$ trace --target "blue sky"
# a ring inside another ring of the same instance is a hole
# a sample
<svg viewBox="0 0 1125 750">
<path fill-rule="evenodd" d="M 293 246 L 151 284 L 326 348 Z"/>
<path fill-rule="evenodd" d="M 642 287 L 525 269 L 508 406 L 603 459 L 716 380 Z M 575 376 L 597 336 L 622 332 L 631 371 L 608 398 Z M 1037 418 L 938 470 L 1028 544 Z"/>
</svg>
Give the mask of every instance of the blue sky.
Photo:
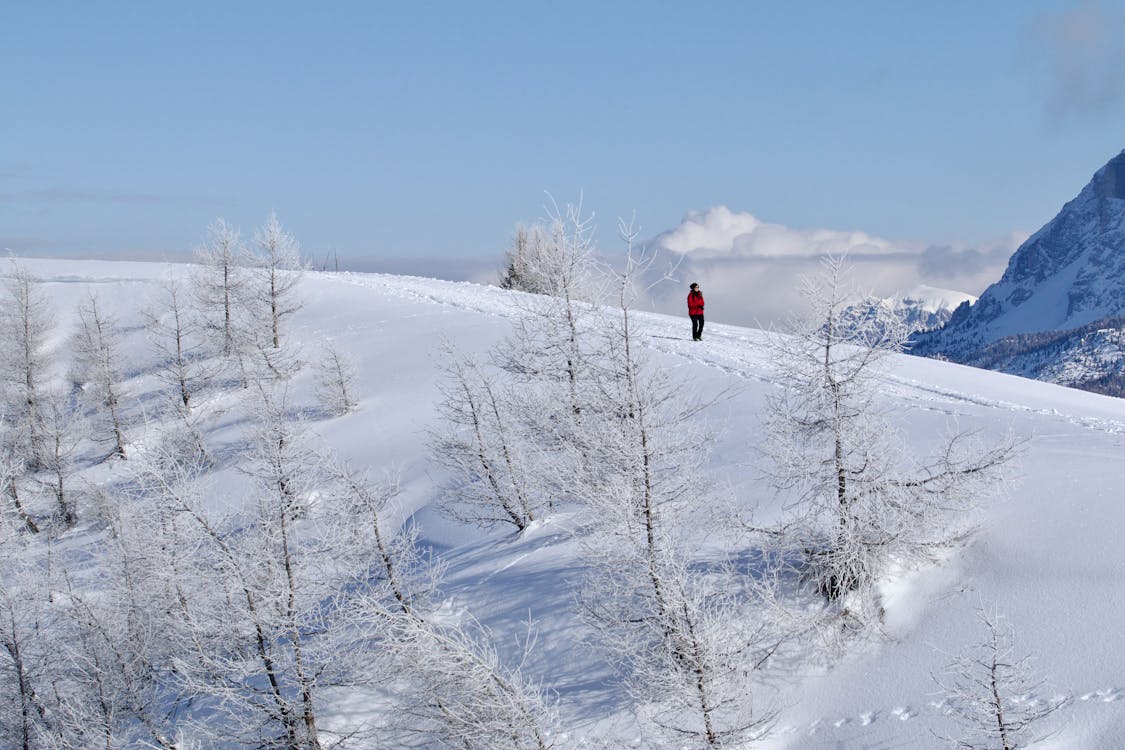
<svg viewBox="0 0 1125 750">
<path fill-rule="evenodd" d="M 24 255 L 176 256 L 199 242 L 208 223 L 221 215 L 250 233 L 274 209 L 312 257 L 333 250 L 343 259 L 500 256 L 516 223 L 540 217 L 547 190 L 564 202 L 579 195 L 598 216 L 600 244 L 613 246 L 616 217 L 635 211 L 647 237 L 676 227 L 688 212 L 722 205 L 789 228 L 859 230 L 897 242 L 971 247 L 1015 231 L 1034 231 L 1075 195 L 1098 167 L 1125 147 L 1125 3 L 1018 0 L 986 2 L 578 2 L 72 3 L 0 1 L 0 246 Z"/>
</svg>

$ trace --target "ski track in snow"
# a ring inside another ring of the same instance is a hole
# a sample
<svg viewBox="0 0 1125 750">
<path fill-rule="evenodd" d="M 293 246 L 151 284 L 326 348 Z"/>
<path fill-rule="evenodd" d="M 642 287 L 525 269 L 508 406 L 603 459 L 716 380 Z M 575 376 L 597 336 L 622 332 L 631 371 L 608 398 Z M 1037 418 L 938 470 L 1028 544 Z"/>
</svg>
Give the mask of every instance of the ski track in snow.
<svg viewBox="0 0 1125 750">
<path fill-rule="evenodd" d="M 777 383 L 770 371 L 767 352 L 762 348 L 771 334 L 767 331 L 709 323 L 703 342 L 692 342 L 687 335 L 689 322 L 665 315 L 638 311 L 633 314 L 645 323 L 644 337 L 651 350 L 712 368 L 732 377 L 764 383 Z M 396 297 L 483 314 L 492 317 L 515 318 L 524 311 L 517 300 L 527 300 L 527 295 L 469 282 L 446 282 L 422 277 L 342 273 L 325 275 L 356 286 L 374 288 Z M 891 372 L 883 375 L 893 395 L 916 408 L 932 410 L 955 416 L 964 416 L 955 407 L 966 406 L 1002 410 L 1057 419 L 1080 428 L 1115 434 L 1125 434 L 1125 421 L 1106 418 L 1084 417 L 1000 399 L 992 399 L 944 387 L 927 384 Z"/>
<path fill-rule="evenodd" d="M 926 701 L 922 708 L 916 708 L 909 703 L 865 711 L 855 714 L 822 717 L 798 724 L 782 724 L 774 730 L 778 736 L 799 736 L 815 737 L 819 743 L 835 740 L 836 730 L 848 729 L 850 733 L 855 727 L 868 727 L 889 722 L 906 722 L 920 717 L 924 720 L 929 716 L 946 716 L 946 699 Z M 1066 700 L 1060 711 L 1074 710 L 1082 704 L 1115 704 L 1125 698 L 1125 688 L 1114 687 L 1095 690 L 1072 695 L 1058 694 L 1051 696 L 1053 700 Z M 1021 697 L 1014 702 L 1035 705 L 1043 701 L 1038 696 L 1029 695 Z M 850 735 L 848 739 L 857 739 Z"/>
</svg>

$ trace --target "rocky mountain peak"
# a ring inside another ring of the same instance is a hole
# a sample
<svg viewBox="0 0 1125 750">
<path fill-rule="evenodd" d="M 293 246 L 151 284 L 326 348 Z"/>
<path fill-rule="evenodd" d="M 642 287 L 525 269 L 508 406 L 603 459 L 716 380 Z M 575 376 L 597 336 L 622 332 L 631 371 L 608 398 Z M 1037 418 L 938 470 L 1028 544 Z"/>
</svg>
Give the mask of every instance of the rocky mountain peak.
<svg viewBox="0 0 1125 750">
<path fill-rule="evenodd" d="M 1042 333 L 1072 331 L 1104 319 L 1118 319 L 1125 314 L 1125 151 L 1121 152 L 1096 172 L 1088 184 L 1054 217 L 1015 251 L 1001 279 L 989 287 L 973 305 L 960 307 L 942 328 L 919 335 L 913 351 L 927 355 L 941 355 L 960 362 L 978 362 L 980 353 L 998 341 L 1006 340 L 1008 349 L 1018 337 L 1035 336 Z"/>
<path fill-rule="evenodd" d="M 1125 149 L 1112 159 L 1096 173 L 1089 186 L 1094 196 L 1100 199 L 1106 199 L 1125 200 Z"/>
</svg>

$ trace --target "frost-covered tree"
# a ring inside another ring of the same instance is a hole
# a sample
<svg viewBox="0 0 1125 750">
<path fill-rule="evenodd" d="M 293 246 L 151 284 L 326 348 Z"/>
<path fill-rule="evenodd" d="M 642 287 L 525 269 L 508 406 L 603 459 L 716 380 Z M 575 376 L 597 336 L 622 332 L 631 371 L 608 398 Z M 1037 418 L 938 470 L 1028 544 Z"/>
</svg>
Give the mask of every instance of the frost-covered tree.
<svg viewBox="0 0 1125 750">
<path fill-rule="evenodd" d="M 966 750 L 1015 750 L 1028 747 L 1046 736 L 1046 720 L 1067 702 L 1067 698 L 1056 695 L 1040 696 L 1047 688 L 1046 682 L 1034 675 L 1031 657 L 1018 655 L 1014 646 L 1012 630 L 1001 617 L 982 608 L 977 614 L 987 633 L 983 640 L 968 647 L 948 664 L 942 674 L 933 678 L 941 689 L 944 711 L 961 726 L 961 734 L 945 738 L 956 747 Z"/>
<path fill-rule="evenodd" d="M 773 360 L 780 389 L 770 396 L 766 414 L 765 467 L 777 491 L 788 500 L 795 516 L 771 537 L 802 559 L 801 572 L 852 622 L 877 622 L 882 616 L 875 585 L 895 564 L 908 566 L 934 559 L 942 550 L 959 542 L 967 530 L 962 517 L 983 493 L 995 487 L 1015 449 L 1010 438 L 987 447 L 974 434 L 954 429 L 931 458 L 920 456 L 898 430 L 880 399 L 887 357 L 902 350 L 911 331 L 893 312 L 880 305 L 851 304 L 843 258 L 826 258 L 821 275 L 805 281 L 801 291 L 810 311 L 791 322 L 785 334 L 773 336 Z"/>
<path fill-rule="evenodd" d="M 593 223 L 578 204 L 551 208 L 545 222 L 519 232 L 508 287 L 535 292 L 536 297 L 524 300 L 513 333 L 493 350 L 488 364 L 448 356 L 442 406 L 447 429 L 434 437 L 435 456 L 452 470 L 453 482 L 447 489 L 447 508 L 463 519 L 485 524 L 508 523 L 521 530 L 560 502 L 576 499 L 563 491 L 570 477 L 589 468 L 568 463 L 588 459 L 583 422 L 597 419 L 587 408 L 596 386 L 596 350 L 602 344 L 597 332 L 602 316 L 592 301 L 600 297 L 605 284 L 596 277 L 592 241 Z"/>
<path fill-rule="evenodd" d="M 497 523 L 511 524 L 520 532 L 538 517 L 546 505 L 543 490 L 550 486 L 545 475 L 536 473 L 537 466 L 529 454 L 533 439 L 516 415 L 509 392 L 477 363 L 470 359 L 459 359 L 452 351 L 447 353 L 446 377 L 441 386 L 444 397 L 440 407 L 447 429 L 433 436 L 433 456 L 452 471 L 453 480 L 446 489 L 444 505 L 451 514 L 460 519 L 488 526 Z"/>
<path fill-rule="evenodd" d="M 255 249 L 251 295 L 260 316 L 265 340 L 274 350 L 282 347 L 282 331 L 287 320 L 302 307 L 298 289 L 304 267 L 300 259 L 299 246 L 295 238 L 284 230 L 275 214 L 271 214 L 266 224 L 257 230 L 254 237 Z"/>
<path fill-rule="evenodd" d="M 157 359 L 157 376 L 174 394 L 173 399 L 184 412 L 191 412 L 191 397 L 207 385 L 215 373 L 207 365 L 204 334 L 205 330 L 188 302 L 188 293 L 179 280 L 173 277 L 160 284 L 157 298 L 145 312 L 151 343 Z"/>
<path fill-rule="evenodd" d="M 593 249 L 593 218 L 582 214 L 581 203 L 568 205 L 564 210 L 556 206 L 549 212 L 546 226 L 533 231 L 540 249 L 534 270 L 535 290 L 542 298 L 527 301 L 513 334 L 496 355 L 500 364 L 514 373 L 563 385 L 566 390 L 565 406 L 578 413 L 581 409 L 580 398 L 581 383 L 586 377 L 598 309 L 591 304 L 601 298 L 603 285 L 597 278 Z"/>
<path fill-rule="evenodd" d="M 52 689 L 52 644 L 48 639 L 50 630 L 48 592 L 37 555 L 29 554 L 30 541 L 11 530 L 0 528 L 0 676 L 0 742 L 3 746 L 28 750 L 39 747 L 50 747 L 57 736 L 55 723 L 51 713 Z"/>
<path fill-rule="evenodd" d="M 339 600 L 339 624 L 363 643 L 378 646 L 362 669 L 369 672 L 373 664 L 380 675 L 394 675 L 394 717 L 382 731 L 384 738 L 397 746 L 452 746 L 471 749 L 510 748 L 550 748 L 556 719 L 553 706 L 540 688 L 527 680 L 518 666 L 509 666 L 492 644 L 491 635 L 475 622 L 451 624 L 431 613 L 430 593 L 436 588 L 442 566 L 423 556 L 417 546 L 414 527 L 396 531 L 386 523 L 391 501 L 397 493 L 396 481 L 377 481 L 338 465 L 332 472 L 347 531 L 334 552 L 338 560 L 356 571 L 356 580 L 348 587 L 352 595 Z"/>
<path fill-rule="evenodd" d="M 40 466 L 45 450 L 42 432 L 43 404 L 50 371 L 50 356 L 48 341 L 53 325 L 49 303 L 37 281 L 29 272 L 12 261 L 10 276 L 5 280 L 0 315 L 0 379 L 5 413 L 13 428 L 21 433 L 21 453 L 32 470 Z"/>
<path fill-rule="evenodd" d="M 77 520 L 77 507 L 76 496 L 71 478 L 76 469 L 75 462 L 82 437 L 84 421 L 75 404 L 65 395 L 55 393 L 48 398 L 44 408 L 43 433 L 45 448 L 41 469 L 37 475 L 38 483 L 53 496 L 57 517 L 66 529 L 73 527 Z"/>
<path fill-rule="evenodd" d="M 334 486 L 340 497 L 342 514 L 348 519 L 346 541 L 337 554 L 349 553 L 354 561 L 350 565 L 364 594 L 358 608 L 348 607 L 354 619 L 365 620 L 372 603 L 382 611 L 400 611 L 404 614 L 415 614 L 415 610 L 426 605 L 441 573 L 441 567 L 424 558 L 417 544 L 417 529 L 412 525 L 404 529 L 390 526 L 387 521 L 392 502 L 398 493 L 398 481 L 390 477 L 380 481 L 372 480 L 368 474 L 354 471 L 343 465 L 336 465 L 331 471 Z"/>
<path fill-rule="evenodd" d="M 335 609 L 329 606 L 348 577 L 338 566 L 336 551 L 341 549 L 337 525 L 347 520 L 330 504 L 332 493 L 319 494 L 323 459 L 310 449 L 298 426 L 288 421 L 283 398 L 262 398 L 247 469 L 253 486 L 249 504 L 239 513 L 217 514 L 197 493 L 183 493 L 174 498 L 182 517 L 179 533 L 192 540 L 193 556 L 179 562 L 185 582 L 210 579 L 208 590 L 196 590 L 184 606 L 190 632 L 194 634 L 192 655 L 177 666 L 188 690 L 214 703 L 227 719 L 212 724 L 206 731 L 235 736 L 266 746 L 293 749 L 321 748 L 320 686 L 328 682 L 341 653 L 331 620 Z"/>
<path fill-rule="evenodd" d="M 0 418 L 0 495 L 4 504 L 4 512 L 0 514 L 0 518 L 11 519 L 14 525 L 23 528 L 32 533 L 38 533 L 41 528 L 25 506 L 21 484 L 27 476 L 27 459 L 21 441 L 23 437 L 18 430 L 13 428 L 4 420 Z"/>
<path fill-rule="evenodd" d="M 318 385 L 317 391 L 318 401 L 327 412 L 334 415 L 342 415 L 354 411 L 358 406 L 356 386 L 357 371 L 353 361 L 346 353 L 339 350 L 332 341 L 328 341 L 323 348 L 320 360 L 317 367 Z"/>
<path fill-rule="evenodd" d="M 755 740 L 767 733 L 773 715 L 752 700 L 754 671 L 775 643 L 771 630 L 762 627 L 734 593 L 739 589 L 738 578 L 722 564 L 702 565 L 688 555 L 698 545 L 698 520 L 706 502 L 697 467 L 704 465 L 709 438 L 694 426 L 703 403 L 646 361 L 633 325 L 634 282 L 652 262 L 652 256 L 630 250 L 618 284 L 618 303 L 602 346 L 606 359 L 593 408 L 602 418 L 586 424 L 592 474 L 581 478 L 573 489 L 591 511 L 584 542 L 591 571 L 583 596 L 584 609 L 641 711 L 668 741 L 684 747 L 723 747 Z"/>
<path fill-rule="evenodd" d="M 249 283 L 247 271 L 248 255 L 237 230 L 219 218 L 208 227 L 204 244 L 194 252 L 199 268 L 193 276 L 192 285 L 197 305 L 203 316 L 207 330 L 218 352 L 227 357 L 237 353 L 245 334 L 242 308 L 248 303 Z"/>
<path fill-rule="evenodd" d="M 547 225 L 541 222 L 529 225 L 517 225 L 511 246 L 505 256 L 505 270 L 500 281 L 501 288 L 538 294 L 550 294 L 558 290 L 558 273 L 566 271 L 565 239 L 559 234 L 560 225 Z"/>
<path fill-rule="evenodd" d="M 172 650 L 179 647 L 167 625 L 167 611 L 150 605 L 164 603 L 153 598 L 147 588 L 159 578 L 158 571 L 148 568 L 142 548 L 132 541 L 129 545 L 112 544 L 106 551 L 101 570 L 107 574 L 108 590 L 100 590 L 87 584 L 85 590 L 75 585 L 70 575 L 64 573 L 57 605 L 60 611 L 59 628 L 69 635 L 56 646 L 53 654 L 56 665 L 65 665 L 64 680 L 54 686 L 57 703 L 54 713 L 65 747 L 151 747 L 173 750 L 180 747 L 172 719 L 180 707 L 169 674 L 172 670 Z"/>
<path fill-rule="evenodd" d="M 122 459 L 127 458 L 122 399 L 125 362 L 122 355 L 116 318 L 107 312 L 96 295 L 92 293 L 78 308 L 79 326 L 72 340 L 74 357 L 72 378 L 93 402 L 106 434 L 104 441 L 113 444 L 112 454 Z"/>
<path fill-rule="evenodd" d="M 398 711 L 403 715 L 391 723 L 406 743 L 422 738 L 425 747 L 456 747 L 468 750 L 546 750 L 554 745 L 555 711 L 544 692 L 524 676 L 518 666 L 507 666 L 491 643 L 490 634 L 476 623 L 464 623 L 458 626 L 443 625 L 416 614 L 390 613 L 379 624 L 379 634 L 398 673 L 409 680 L 408 693 L 399 696 Z"/>
</svg>

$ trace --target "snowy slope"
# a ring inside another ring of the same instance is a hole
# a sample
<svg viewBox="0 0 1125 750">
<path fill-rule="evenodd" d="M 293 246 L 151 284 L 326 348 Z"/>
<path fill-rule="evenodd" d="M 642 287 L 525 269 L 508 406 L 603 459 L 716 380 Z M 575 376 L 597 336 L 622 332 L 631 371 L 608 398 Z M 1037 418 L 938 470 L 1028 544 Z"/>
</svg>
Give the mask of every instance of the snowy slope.
<svg viewBox="0 0 1125 750">
<path fill-rule="evenodd" d="M 1007 616 L 1016 630 L 1018 648 L 1037 656 L 1037 672 L 1074 701 L 1055 715 L 1060 729 L 1042 748 L 1125 748 L 1125 658 L 1116 634 L 1125 618 L 1124 575 L 1125 401 L 933 360 L 902 356 L 883 378 L 879 399 L 896 414 L 910 439 L 931 446 L 950 423 L 994 437 L 1009 431 L 1028 441 L 1019 465 L 1007 484 L 1006 497 L 988 498 L 981 512 L 981 531 L 972 545 L 942 567 L 904 577 L 887 594 L 887 637 L 826 672 L 776 675 L 779 726 L 762 748 L 941 748 L 933 733 L 946 728 L 930 679 L 963 645 L 983 639 L 973 613 L 982 601 Z M 443 472 L 427 455 L 427 432 L 437 425 L 438 345 L 448 340 L 465 352 L 482 352 L 505 333 L 520 310 L 519 294 L 466 283 L 373 274 L 307 274 L 302 286 L 305 303 L 292 330 L 311 358 L 328 337 L 351 353 L 359 367 L 362 402 L 357 413 L 314 424 L 327 444 L 355 465 L 398 469 L 404 486 L 394 523 L 418 523 L 425 543 L 449 565 L 441 596 L 449 618 L 470 613 L 493 630 L 500 650 L 515 655 L 514 640 L 532 619 L 539 637 L 525 670 L 556 694 L 567 741 L 607 740 L 614 747 L 647 745 L 598 655 L 581 645 L 585 630 L 573 609 L 572 595 L 582 581 L 583 566 L 565 514 L 551 517 L 519 536 L 456 524 L 433 509 Z M 773 381 L 762 331 L 709 323 L 703 343 L 691 342 L 687 320 L 654 314 L 636 315 L 654 362 L 679 381 L 706 394 L 736 384 L 737 394 L 710 407 L 703 417 L 724 428 L 709 469 L 740 506 L 758 506 L 758 517 L 768 518 L 779 510 L 751 464 L 764 396 L 781 385 Z M 45 281 L 61 322 L 68 321 L 76 300 L 95 287 L 123 318 L 130 348 L 145 346 L 135 312 L 166 274 L 183 274 L 187 267 L 158 264 L 29 260 L 24 265 Z M 338 716 L 358 710 L 347 695 L 339 695 Z M 297 398 L 310 398 L 311 376 L 300 376 Z M 699 498 L 701 520 L 718 498 Z"/>
</svg>

